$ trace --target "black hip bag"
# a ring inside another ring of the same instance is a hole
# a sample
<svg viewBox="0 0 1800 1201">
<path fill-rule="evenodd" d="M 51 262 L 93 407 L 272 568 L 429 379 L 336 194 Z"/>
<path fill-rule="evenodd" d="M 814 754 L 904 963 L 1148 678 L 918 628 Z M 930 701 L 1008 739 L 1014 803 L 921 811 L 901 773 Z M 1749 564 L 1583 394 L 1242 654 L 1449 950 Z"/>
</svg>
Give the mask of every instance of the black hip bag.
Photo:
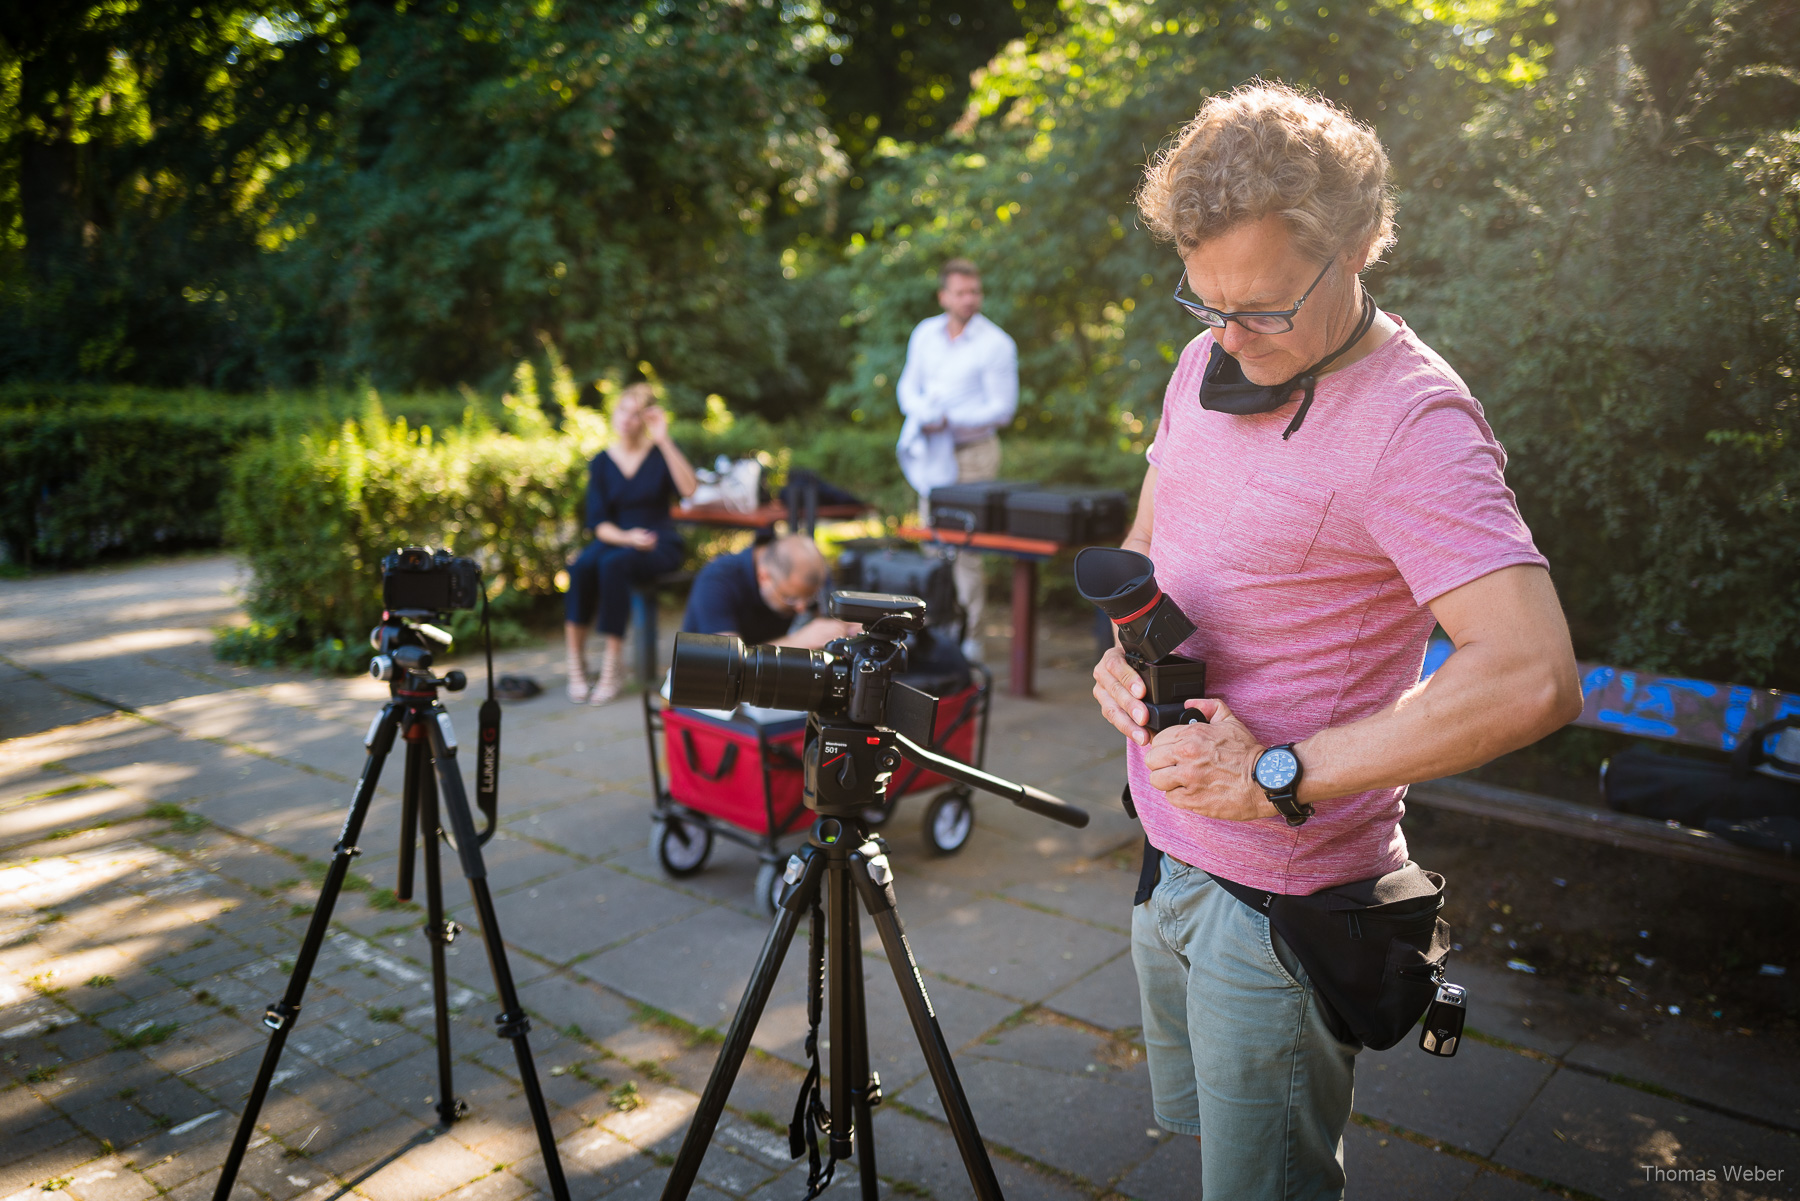
<svg viewBox="0 0 1800 1201">
<path fill-rule="evenodd" d="M 1327 1025 L 1341 1042 L 1358 1042 L 1375 1051 L 1395 1046 L 1438 999 L 1445 986 L 1444 970 L 1451 943 L 1451 928 L 1438 914 L 1444 904 L 1444 878 L 1409 861 L 1397 871 L 1304 895 L 1281 894 L 1253 888 L 1207 873 L 1220 887 L 1247 906 L 1267 916 L 1271 927 L 1292 951 L 1311 980 Z M 1159 880 L 1161 853 L 1147 841 L 1136 903 L 1147 900 Z M 1454 1054 L 1454 1038 L 1447 1052 L 1427 1046 L 1434 1054 Z"/>
</svg>

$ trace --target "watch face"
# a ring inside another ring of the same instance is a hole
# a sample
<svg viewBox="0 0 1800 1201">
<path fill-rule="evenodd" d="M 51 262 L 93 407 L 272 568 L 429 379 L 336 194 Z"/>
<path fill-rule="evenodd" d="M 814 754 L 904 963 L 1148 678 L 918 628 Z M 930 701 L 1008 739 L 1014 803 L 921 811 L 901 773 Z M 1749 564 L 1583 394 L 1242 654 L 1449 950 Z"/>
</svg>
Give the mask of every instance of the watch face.
<svg viewBox="0 0 1800 1201">
<path fill-rule="evenodd" d="M 1255 769 L 1255 775 L 1258 782 L 1265 789 L 1278 791 L 1291 785 L 1299 774 L 1299 763 L 1292 751 L 1285 748 L 1274 748 L 1263 753 L 1258 760 Z"/>
</svg>

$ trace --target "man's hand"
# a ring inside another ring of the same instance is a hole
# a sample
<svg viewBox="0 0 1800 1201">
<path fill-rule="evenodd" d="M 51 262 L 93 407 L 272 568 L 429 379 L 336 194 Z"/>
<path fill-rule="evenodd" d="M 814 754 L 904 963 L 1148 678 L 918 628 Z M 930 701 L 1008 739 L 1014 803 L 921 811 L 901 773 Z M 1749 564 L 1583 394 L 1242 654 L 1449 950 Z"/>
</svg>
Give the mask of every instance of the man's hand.
<svg viewBox="0 0 1800 1201">
<path fill-rule="evenodd" d="M 1187 701 L 1187 707 L 1199 709 L 1208 722 L 1173 726 L 1157 734 L 1144 755 L 1151 785 L 1164 793 L 1170 803 L 1181 809 L 1218 819 L 1244 821 L 1268 816 L 1277 812 L 1253 776 L 1255 761 L 1264 749 L 1221 699 L 1207 698 Z"/>
<path fill-rule="evenodd" d="M 1151 736 L 1143 725 L 1148 719 L 1148 710 L 1142 702 L 1146 689 L 1142 680 L 1129 664 L 1122 651 L 1115 646 L 1107 650 L 1092 672 L 1096 681 L 1093 693 L 1106 719 L 1128 738 L 1142 747 L 1150 744 Z"/>
</svg>

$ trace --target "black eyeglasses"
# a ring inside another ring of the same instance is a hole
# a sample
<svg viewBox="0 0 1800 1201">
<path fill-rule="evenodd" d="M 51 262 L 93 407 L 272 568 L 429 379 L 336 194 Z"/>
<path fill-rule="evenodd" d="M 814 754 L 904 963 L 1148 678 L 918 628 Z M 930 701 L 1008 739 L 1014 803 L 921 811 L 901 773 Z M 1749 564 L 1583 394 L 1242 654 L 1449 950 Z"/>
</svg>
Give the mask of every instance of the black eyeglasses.
<svg viewBox="0 0 1800 1201">
<path fill-rule="evenodd" d="M 1235 321 L 1253 333 L 1274 334 L 1291 331 L 1294 327 L 1293 320 L 1334 262 L 1335 258 L 1327 261 L 1311 285 L 1291 309 L 1280 311 L 1226 313 L 1212 308 L 1182 294 L 1186 279 L 1186 271 L 1183 272 L 1174 294 L 1174 300 L 1202 323 L 1214 329 L 1223 329 L 1228 322 Z"/>
</svg>

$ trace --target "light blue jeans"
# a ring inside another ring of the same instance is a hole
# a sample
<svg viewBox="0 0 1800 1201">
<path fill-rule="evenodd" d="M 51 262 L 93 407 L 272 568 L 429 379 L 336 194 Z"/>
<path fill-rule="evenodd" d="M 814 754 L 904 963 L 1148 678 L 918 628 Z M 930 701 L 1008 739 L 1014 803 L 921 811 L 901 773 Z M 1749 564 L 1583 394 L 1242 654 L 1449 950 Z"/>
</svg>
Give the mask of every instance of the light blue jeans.
<svg viewBox="0 0 1800 1201">
<path fill-rule="evenodd" d="M 1342 1136 L 1351 1111 L 1356 1045 L 1340 1043 L 1326 1027 L 1305 972 L 1263 915 L 1235 899 L 1202 871 L 1164 855 L 1160 882 L 1150 899 L 1133 910 L 1133 957 L 1138 977 L 1156 1120 L 1166 1131 L 1200 1137 L 1202 1169 L 1190 1195 L 1222 1201 L 1311 1201 L 1344 1196 Z"/>
</svg>

